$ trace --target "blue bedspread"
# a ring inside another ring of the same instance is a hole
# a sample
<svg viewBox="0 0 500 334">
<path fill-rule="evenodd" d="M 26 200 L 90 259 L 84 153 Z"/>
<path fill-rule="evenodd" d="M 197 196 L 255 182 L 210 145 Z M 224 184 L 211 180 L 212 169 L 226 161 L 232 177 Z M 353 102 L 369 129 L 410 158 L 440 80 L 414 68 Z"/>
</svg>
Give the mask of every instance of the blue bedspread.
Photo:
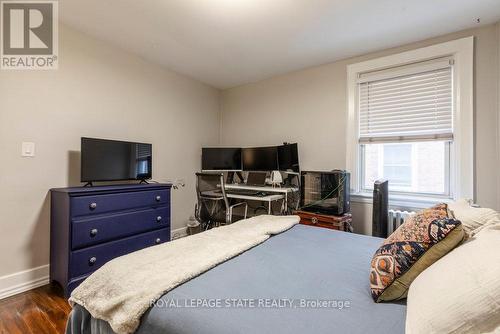
<svg viewBox="0 0 500 334">
<path fill-rule="evenodd" d="M 370 295 L 368 276 L 371 257 L 380 244 L 382 239 L 312 227 L 299 225 L 286 232 L 271 238 L 264 243 L 224 263 L 165 294 L 143 317 L 138 333 L 144 334 L 217 333 L 361 333 L 404 333 L 406 307 L 404 303 L 374 303 Z M 78 334 L 82 333 L 105 334 L 113 333 L 106 322 L 91 318 L 84 308 L 76 306 L 68 321 L 67 334 Z"/>
</svg>

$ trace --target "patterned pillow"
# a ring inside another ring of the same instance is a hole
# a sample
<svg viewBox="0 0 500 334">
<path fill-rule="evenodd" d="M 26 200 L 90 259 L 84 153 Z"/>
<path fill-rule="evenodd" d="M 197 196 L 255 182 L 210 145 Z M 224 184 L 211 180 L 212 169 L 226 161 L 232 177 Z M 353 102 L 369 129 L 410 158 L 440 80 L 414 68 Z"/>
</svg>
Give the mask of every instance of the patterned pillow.
<svg viewBox="0 0 500 334">
<path fill-rule="evenodd" d="M 447 204 L 440 204 L 422 211 L 410 217 L 392 234 L 387 238 L 375 253 L 371 261 L 370 280 L 370 285 L 372 297 L 376 302 L 398 300 L 406 297 L 411 282 L 424 270 L 459 244 L 464 239 L 464 231 L 460 221 L 448 217 Z"/>
</svg>

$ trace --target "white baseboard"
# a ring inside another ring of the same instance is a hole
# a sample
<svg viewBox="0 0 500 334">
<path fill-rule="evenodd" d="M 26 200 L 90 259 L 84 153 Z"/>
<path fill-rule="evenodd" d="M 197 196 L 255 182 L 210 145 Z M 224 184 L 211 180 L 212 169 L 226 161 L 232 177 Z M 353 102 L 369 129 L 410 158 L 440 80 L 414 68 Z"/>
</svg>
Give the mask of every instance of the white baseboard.
<svg viewBox="0 0 500 334">
<path fill-rule="evenodd" d="M 188 235 L 187 231 L 187 227 L 183 227 L 171 231 L 171 238 L 172 240 L 184 237 Z"/>
<path fill-rule="evenodd" d="M 44 285 L 49 284 L 49 264 L 12 274 L 7 275 L 0 277 L 0 299 L 2 299 L 27 291 Z"/>
</svg>

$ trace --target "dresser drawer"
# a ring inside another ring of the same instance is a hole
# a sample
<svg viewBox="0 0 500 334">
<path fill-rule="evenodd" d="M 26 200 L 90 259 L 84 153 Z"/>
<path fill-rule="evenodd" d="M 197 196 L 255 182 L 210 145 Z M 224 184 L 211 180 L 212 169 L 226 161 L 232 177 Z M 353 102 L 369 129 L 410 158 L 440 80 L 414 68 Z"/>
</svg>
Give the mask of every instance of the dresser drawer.
<svg viewBox="0 0 500 334">
<path fill-rule="evenodd" d="M 73 220 L 72 225 L 72 248 L 73 250 L 94 245 L 116 239 L 138 234 L 144 232 L 171 226 L 170 225 L 170 206 L 165 206 L 154 209 L 147 209 L 130 212 L 117 213 L 103 216 L 77 219 Z"/>
<path fill-rule="evenodd" d="M 350 231 L 349 227 L 351 226 L 352 219 L 352 215 L 349 213 L 339 216 L 330 215 L 313 213 L 305 211 L 295 211 L 294 214 L 300 216 L 300 224 L 312 226 L 316 226 L 326 228 L 337 230 L 346 231 Z"/>
<path fill-rule="evenodd" d="M 71 198 L 71 213 L 73 217 L 77 216 L 90 215 L 141 207 L 155 207 L 170 204 L 170 194 L 169 190 L 163 189 L 158 190 L 129 192 L 123 193 L 103 194 L 99 195 L 79 196 Z"/>
<path fill-rule="evenodd" d="M 145 233 L 135 236 L 94 246 L 80 250 L 73 251 L 70 256 L 70 277 L 73 278 L 92 272 L 96 270 L 107 262 L 112 259 L 141 249 L 165 242 L 170 240 L 170 228 L 165 228 L 163 229 Z"/>
</svg>

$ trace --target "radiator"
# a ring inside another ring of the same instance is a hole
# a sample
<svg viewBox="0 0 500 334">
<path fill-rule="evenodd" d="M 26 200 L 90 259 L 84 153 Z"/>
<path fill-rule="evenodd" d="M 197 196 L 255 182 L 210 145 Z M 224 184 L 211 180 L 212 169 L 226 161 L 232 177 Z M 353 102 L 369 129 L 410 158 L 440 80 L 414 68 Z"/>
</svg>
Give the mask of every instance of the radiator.
<svg viewBox="0 0 500 334">
<path fill-rule="evenodd" d="M 389 210 L 388 213 L 388 235 L 392 234 L 404 221 L 406 218 L 416 213 L 414 212 L 405 211 L 397 210 Z"/>
</svg>

